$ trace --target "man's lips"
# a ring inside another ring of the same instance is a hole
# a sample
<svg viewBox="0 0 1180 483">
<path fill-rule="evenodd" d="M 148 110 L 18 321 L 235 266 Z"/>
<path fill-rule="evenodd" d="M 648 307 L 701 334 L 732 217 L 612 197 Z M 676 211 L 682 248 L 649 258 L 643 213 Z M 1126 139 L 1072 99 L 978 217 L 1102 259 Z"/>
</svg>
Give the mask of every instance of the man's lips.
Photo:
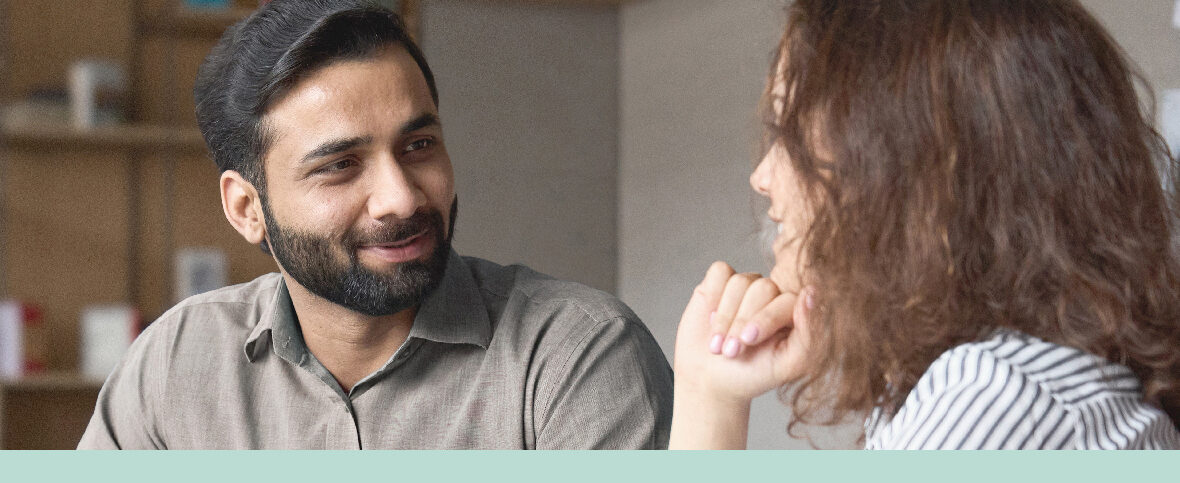
<svg viewBox="0 0 1180 483">
<path fill-rule="evenodd" d="M 397 263 L 414 260 L 428 254 L 432 246 L 434 235 L 433 230 L 427 229 L 420 233 L 395 242 L 365 245 L 358 247 L 358 255 L 367 256 L 388 263 Z"/>
</svg>

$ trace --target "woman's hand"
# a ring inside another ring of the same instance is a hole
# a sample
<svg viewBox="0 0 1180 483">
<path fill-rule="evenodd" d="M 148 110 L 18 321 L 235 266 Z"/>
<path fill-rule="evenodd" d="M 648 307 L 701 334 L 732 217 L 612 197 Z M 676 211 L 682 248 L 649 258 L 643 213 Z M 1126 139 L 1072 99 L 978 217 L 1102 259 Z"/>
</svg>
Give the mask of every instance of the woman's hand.
<svg viewBox="0 0 1180 483">
<path fill-rule="evenodd" d="M 750 401 L 757 396 L 802 376 L 808 336 L 806 320 L 812 295 L 810 289 L 804 289 L 802 294 L 783 293 L 771 280 L 755 274 L 737 274 L 724 262 L 716 262 L 711 267 L 688 303 L 679 326 L 674 357 L 675 389 L 672 448 L 733 448 L 745 446 Z"/>
</svg>

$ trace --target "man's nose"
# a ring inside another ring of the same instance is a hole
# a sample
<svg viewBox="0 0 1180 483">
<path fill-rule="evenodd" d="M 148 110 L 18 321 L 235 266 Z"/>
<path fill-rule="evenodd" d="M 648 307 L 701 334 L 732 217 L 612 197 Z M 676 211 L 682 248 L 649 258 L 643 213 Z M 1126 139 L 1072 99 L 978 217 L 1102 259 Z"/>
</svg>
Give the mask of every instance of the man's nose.
<svg viewBox="0 0 1180 483">
<path fill-rule="evenodd" d="M 391 216 L 397 219 L 407 219 L 426 203 L 425 194 L 417 185 L 412 175 L 393 159 L 388 161 L 380 163 L 378 168 L 371 173 L 369 198 L 367 207 L 370 217 L 378 220 Z"/>
</svg>

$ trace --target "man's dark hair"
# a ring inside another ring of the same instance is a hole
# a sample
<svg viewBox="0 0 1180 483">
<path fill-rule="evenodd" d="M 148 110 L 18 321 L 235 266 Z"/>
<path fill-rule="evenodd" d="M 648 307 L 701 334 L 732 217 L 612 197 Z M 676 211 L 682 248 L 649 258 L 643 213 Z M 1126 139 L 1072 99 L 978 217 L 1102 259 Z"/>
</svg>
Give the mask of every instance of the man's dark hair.
<svg viewBox="0 0 1180 483">
<path fill-rule="evenodd" d="M 233 170 L 238 172 L 265 197 L 265 179 L 262 160 L 271 138 L 262 119 L 268 108 L 283 97 L 294 85 L 317 70 L 337 61 L 365 59 L 390 46 L 400 46 L 408 51 L 424 75 L 435 104 L 438 105 L 438 94 L 432 73 L 421 51 L 410 37 L 400 17 L 386 8 L 361 0 L 273 0 L 227 30 L 200 67 L 194 91 L 198 124 L 213 158 L 221 171 Z"/>
</svg>

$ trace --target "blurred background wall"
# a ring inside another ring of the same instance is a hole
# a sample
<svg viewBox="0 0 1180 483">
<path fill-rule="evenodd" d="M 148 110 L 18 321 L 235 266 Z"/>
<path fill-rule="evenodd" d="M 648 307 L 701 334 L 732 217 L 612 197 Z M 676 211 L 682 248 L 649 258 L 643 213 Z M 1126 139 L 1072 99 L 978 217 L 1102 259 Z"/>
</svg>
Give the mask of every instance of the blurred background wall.
<svg viewBox="0 0 1180 483">
<path fill-rule="evenodd" d="M 615 289 L 617 265 L 616 231 L 618 103 L 617 99 L 619 35 L 617 9 L 609 5 L 524 5 L 512 2 L 456 0 L 429 0 L 422 3 L 421 43 L 437 79 L 444 132 L 454 167 L 460 206 L 455 246 L 462 254 L 479 256 L 505 264 L 521 262 L 553 276 L 575 280 L 612 293 Z"/>
<path fill-rule="evenodd" d="M 746 179 L 757 155 L 759 129 L 755 109 L 782 25 L 784 0 L 420 0 L 417 12 L 420 39 L 439 81 L 442 116 L 461 201 L 456 247 L 463 253 L 506 263 L 521 262 L 548 273 L 616 293 L 641 316 L 671 359 L 676 326 L 684 303 L 710 262 L 724 259 L 740 270 L 765 271 L 768 265 L 754 237 L 764 205 L 751 195 Z M 40 305 L 49 376 L 0 382 L 0 447 L 70 447 L 91 409 L 98 382 L 71 376 L 79 370 L 79 313 L 93 304 L 131 304 L 149 321 L 174 303 L 173 257 L 185 247 L 211 247 L 224 252 L 228 283 L 243 282 L 274 268 L 271 260 L 241 240 L 220 214 L 215 170 L 194 130 L 191 89 L 196 67 L 222 30 L 244 11 L 139 23 L 134 8 L 166 13 L 169 0 L 0 0 L 0 100 L 6 105 L 62 87 L 73 61 L 94 57 L 111 59 L 135 72 L 133 129 L 82 133 L 54 126 L 4 127 L 0 143 L 0 297 Z M 1180 86 L 1180 33 L 1172 27 L 1172 0 L 1084 1 L 1142 67 L 1157 93 Z M 771 394 L 756 401 L 750 436 L 751 448 L 804 448 L 810 445 L 785 436 L 786 410 Z M 855 424 L 811 431 L 820 447 L 854 447 Z"/>
</svg>

